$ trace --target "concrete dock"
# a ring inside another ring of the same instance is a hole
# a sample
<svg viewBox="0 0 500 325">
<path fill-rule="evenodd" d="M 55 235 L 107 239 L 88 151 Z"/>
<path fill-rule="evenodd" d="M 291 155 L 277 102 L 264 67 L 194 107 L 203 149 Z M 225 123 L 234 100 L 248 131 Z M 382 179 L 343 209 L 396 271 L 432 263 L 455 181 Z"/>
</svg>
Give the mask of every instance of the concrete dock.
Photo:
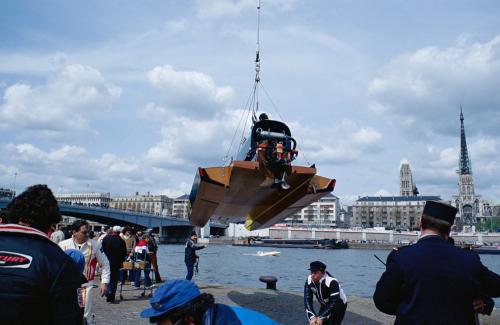
<svg viewBox="0 0 500 325">
<path fill-rule="evenodd" d="M 231 305 L 236 305 L 256 310 L 265 314 L 282 324 L 307 324 L 304 308 L 302 294 L 298 292 L 289 292 L 269 290 L 257 288 L 250 288 L 198 283 L 201 291 L 214 295 L 216 302 Z M 97 290 L 93 290 L 94 311 L 95 315 L 92 324 L 149 324 L 149 320 L 140 318 L 138 313 L 149 306 L 149 297 L 141 297 L 142 290 L 133 290 L 133 286 L 127 284 L 123 286 L 123 300 L 119 301 L 119 294 L 117 293 L 117 302 L 113 304 L 108 303 L 98 295 Z M 393 324 L 394 317 L 379 312 L 375 307 L 371 298 L 349 296 L 347 312 L 343 324 Z M 480 317 L 480 324 L 500 324 L 500 309 L 496 308 L 490 317 Z"/>
</svg>

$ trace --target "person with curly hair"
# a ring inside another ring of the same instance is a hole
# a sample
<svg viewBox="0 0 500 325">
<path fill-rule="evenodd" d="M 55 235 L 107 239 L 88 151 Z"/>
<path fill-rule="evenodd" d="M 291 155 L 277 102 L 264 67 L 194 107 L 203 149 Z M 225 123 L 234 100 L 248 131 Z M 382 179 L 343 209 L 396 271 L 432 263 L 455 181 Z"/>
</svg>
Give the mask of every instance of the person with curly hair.
<svg viewBox="0 0 500 325">
<path fill-rule="evenodd" d="M 14 324 L 83 324 L 83 311 L 81 303 L 81 277 L 75 262 L 60 249 L 47 235 L 52 226 L 61 220 L 57 202 L 51 190 L 45 185 L 34 185 L 13 199 L 7 206 L 7 216 L 9 223 L 0 225 L 0 305 L 2 306 L 1 323 L 6 325 Z"/>
</svg>

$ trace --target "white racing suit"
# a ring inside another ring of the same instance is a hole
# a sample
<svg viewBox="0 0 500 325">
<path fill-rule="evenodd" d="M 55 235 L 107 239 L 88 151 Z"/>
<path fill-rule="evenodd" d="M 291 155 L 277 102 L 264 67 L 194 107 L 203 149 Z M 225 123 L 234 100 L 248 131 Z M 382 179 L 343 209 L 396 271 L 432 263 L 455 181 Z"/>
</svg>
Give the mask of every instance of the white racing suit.
<svg viewBox="0 0 500 325">
<path fill-rule="evenodd" d="M 85 257 L 85 266 L 83 275 L 87 278 L 88 282 L 82 285 L 84 289 L 84 298 L 85 304 L 84 317 L 88 319 L 92 314 L 91 290 L 93 289 L 96 267 L 98 263 L 102 269 L 101 278 L 101 282 L 104 283 L 109 284 L 110 280 L 110 266 L 107 258 L 102 249 L 101 242 L 89 239 L 84 244 L 76 244 L 72 238 L 59 242 L 59 246 L 64 250 L 71 249 L 79 250 Z"/>
</svg>

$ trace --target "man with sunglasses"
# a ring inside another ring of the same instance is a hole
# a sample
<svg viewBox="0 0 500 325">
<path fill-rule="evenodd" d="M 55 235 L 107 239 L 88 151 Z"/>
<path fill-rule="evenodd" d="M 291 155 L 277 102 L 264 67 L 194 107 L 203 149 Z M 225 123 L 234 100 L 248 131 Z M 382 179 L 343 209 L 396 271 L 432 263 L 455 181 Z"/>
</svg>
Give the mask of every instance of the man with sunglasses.
<svg viewBox="0 0 500 325">
<path fill-rule="evenodd" d="M 311 325 L 328 325 L 341 324 L 344 317 L 347 306 L 347 299 L 338 281 L 334 278 L 326 270 L 326 265 L 318 260 L 310 263 L 310 273 L 304 287 L 304 302 L 307 316 Z M 313 295 L 315 295 L 320 305 L 319 313 L 315 313 L 313 302 Z"/>
<path fill-rule="evenodd" d="M 93 287 L 96 268 L 98 263 L 102 270 L 101 277 L 100 294 L 103 296 L 108 293 L 108 285 L 110 281 L 110 265 L 108 259 L 104 253 L 101 242 L 89 239 L 89 226 L 87 221 L 81 220 L 76 220 L 72 225 L 72 238 L 60 242 L 59 245 L 63 250 L 71 249 L 75 249 L 81 252 L 85 258 L 84 276 L 88 279 L 87 283 L 82 286 L 86 289 L 85 302 L 85 307 L 84 316 L 87 321 L 92 313 L 91 290 Z"/>
</svg>

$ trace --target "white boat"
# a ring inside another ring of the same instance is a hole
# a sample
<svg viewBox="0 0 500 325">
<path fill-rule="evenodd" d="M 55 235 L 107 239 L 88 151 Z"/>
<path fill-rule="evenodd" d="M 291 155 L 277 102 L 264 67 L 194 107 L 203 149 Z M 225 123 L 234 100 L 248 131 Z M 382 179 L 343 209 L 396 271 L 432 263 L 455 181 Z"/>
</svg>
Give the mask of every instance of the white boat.
<svg viewBox="0 0 500 325">
<path fill-rule="evenodd" d="M 280 254 L 280 252 L 276 251 L 264 252 L 266 251 L 258 251 L 257 254 L 257 256 L 276 256 Z"/>
</svg>

